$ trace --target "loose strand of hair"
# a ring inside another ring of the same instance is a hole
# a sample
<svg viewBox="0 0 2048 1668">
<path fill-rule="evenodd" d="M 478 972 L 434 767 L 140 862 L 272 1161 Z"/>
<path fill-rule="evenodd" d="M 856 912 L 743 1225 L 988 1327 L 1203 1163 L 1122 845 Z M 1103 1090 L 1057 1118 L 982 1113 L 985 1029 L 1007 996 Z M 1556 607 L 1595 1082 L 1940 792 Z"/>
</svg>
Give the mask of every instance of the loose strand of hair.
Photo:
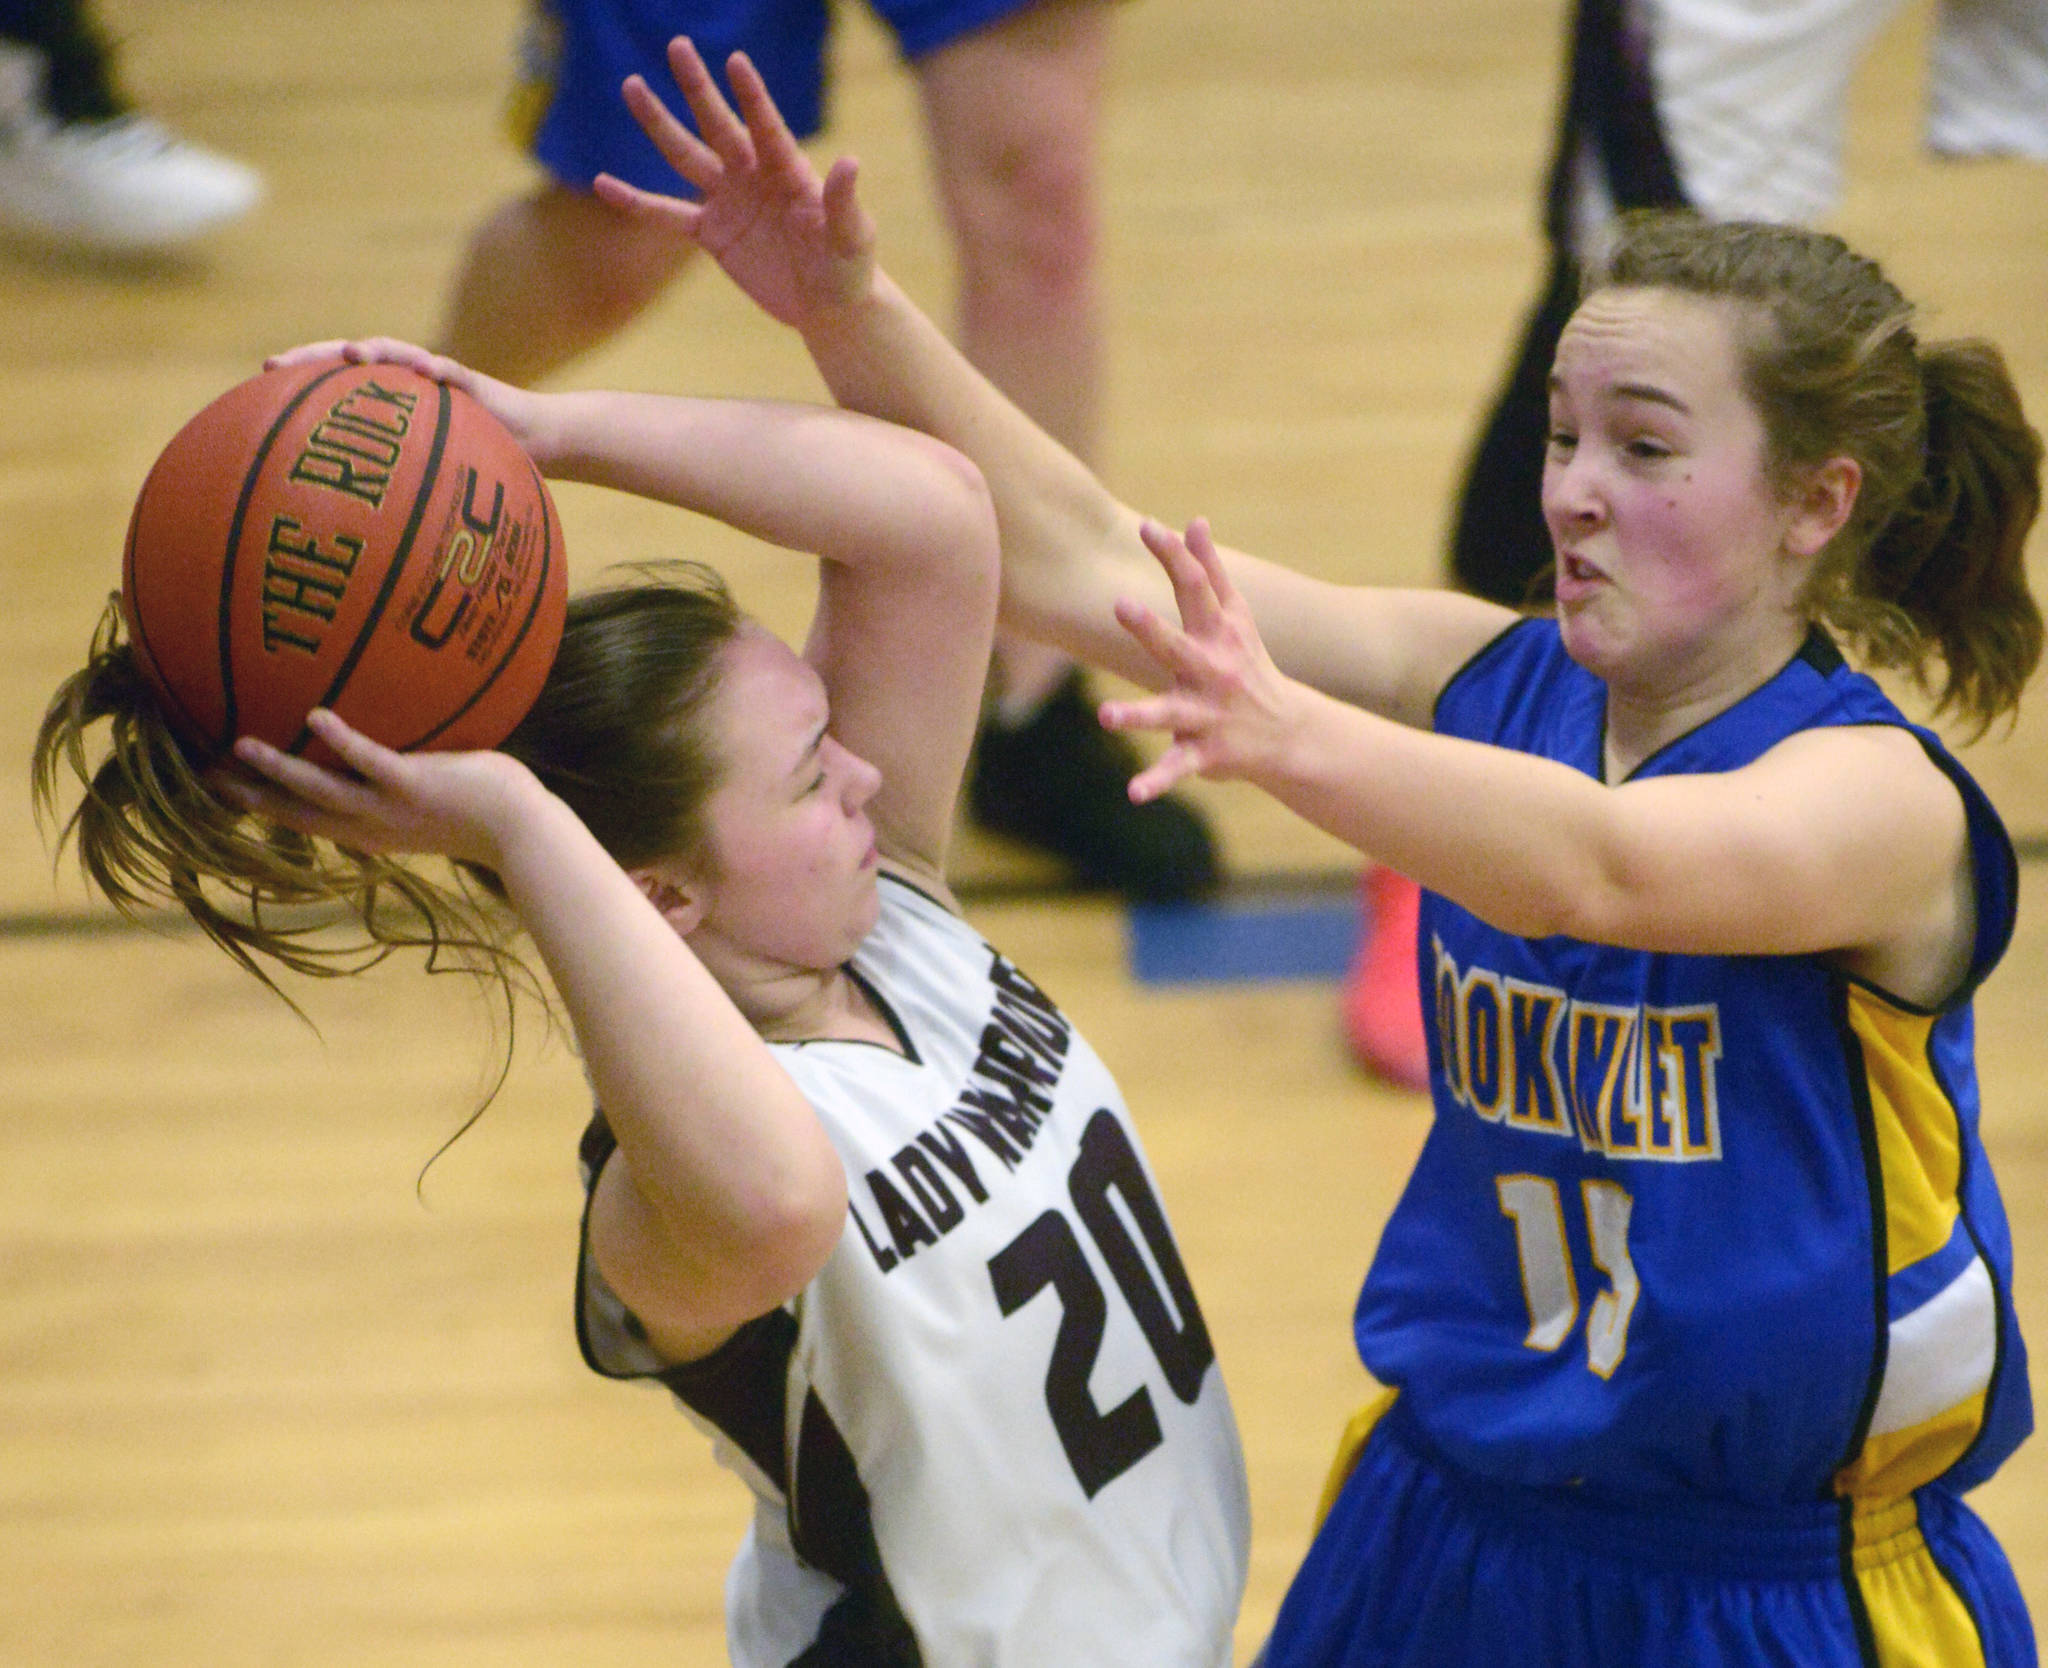
<svg viewBox="0 0 2048 1668">
<path fill-rule="evenodd" d="M 424 1164 L 415 1185 L 489 1109 L 510 1076 L 521 1000 L 537 1000 L 551 1032 L 565 1026 L 542 978 L 517 949 L 517 927 L 494 876 L 457 862 L 444 882 L 399 859 L 352 851 L 249 814 L 216 794 L 204 766 L 173 733 L 126 640 L 118 597 L 109 597 L 94 631 L 85 665 L 63 681 L 43 713 L 29 767 L 36 822 L 53 840 L 53 861 L 61 864 L 68 847 L 89 887 L 129 920 L 179 914 L 318 1034 L 318 1027 L 278 975 L 328 979 L 369 971 L 396 954 L 419 951 L 427 973 L 473 979 L 500 1041 L 473 1106 Z M 60 808 L 67 779 L 82 791 L 67 815 Z M 105 750 L 88 747 L 88 732 L 106 723 Z"/>
</svg>

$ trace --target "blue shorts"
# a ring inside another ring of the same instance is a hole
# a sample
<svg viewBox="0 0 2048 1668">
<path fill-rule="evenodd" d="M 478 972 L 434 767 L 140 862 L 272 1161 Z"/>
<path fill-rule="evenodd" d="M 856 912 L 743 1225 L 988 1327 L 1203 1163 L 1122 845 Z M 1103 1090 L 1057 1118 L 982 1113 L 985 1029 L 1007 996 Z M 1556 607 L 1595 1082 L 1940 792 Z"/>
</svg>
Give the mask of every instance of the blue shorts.
<svg viewBox="0 0 2048 1668">
<path fill-rule="evenodd" d="M 1487 1481 L 1463 1472 L 1430 1449 L 1397 1399 L 1368 1436 L 1282 1605 L 1262 1668 L 1497 1668 L 1507 1662 L 1565 1668 L 1830 1668 L 1912 1661 L 1962 1668 L 2033 1668 L 2037 1657 L 2023 1601 L 2005 1556 L 1982 1523 L 1956 1497 L 1934 1486 L 1881 1509 L 1852 1512 L 1846 1503 L 1755 1509 L 1703 1502 L 1664 1508 L 1618 1507 Z"/>
<path fill-rule="evenodd" d="M 674 35 L 689 34 L 723 86 L 723 65 L 733 50 L 747 51 L 796 136 L 806 139 L 822 129 L 830 0 L 533 0 L 522 40 L 509 122 L 516 139 L 563 184 L 583 190 L 600 170 L 652 191 L 687 191 L 622 103 L 621 83 L 637 72 L 686 119 L 667 67 L 666 48 Z M 907 58 L 915 58 L 1029 5 L 1034 0 L 870 0 Z"/>
</svg>

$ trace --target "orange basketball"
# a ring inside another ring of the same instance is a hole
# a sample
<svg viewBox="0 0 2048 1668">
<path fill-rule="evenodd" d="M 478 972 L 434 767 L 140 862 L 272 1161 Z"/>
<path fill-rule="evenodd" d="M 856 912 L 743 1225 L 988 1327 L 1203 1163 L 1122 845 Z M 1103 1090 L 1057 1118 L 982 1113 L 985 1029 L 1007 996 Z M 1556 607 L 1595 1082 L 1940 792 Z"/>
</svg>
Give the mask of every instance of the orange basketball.
<svg viewBox="0 0 2048 1668">
<path fill-rule="evenodd" d="M 559 519 L 544 481 L 512 435 L 473 398 L 397 365 L 324 362 L 265 372 L 227 391 L 178 431 L 153 466 L 133 507 L 124 560 L 122 607 L 135 654 L 175 733 L 203 762 L 248 734 L 296 752 L 308 749 L 307 712 L 324 705 L 373 738 L 399 750 L 489 748 L 502 741 L 531 707 L 551 666 L 565 620 L 566 580 Z"/>
</svg>

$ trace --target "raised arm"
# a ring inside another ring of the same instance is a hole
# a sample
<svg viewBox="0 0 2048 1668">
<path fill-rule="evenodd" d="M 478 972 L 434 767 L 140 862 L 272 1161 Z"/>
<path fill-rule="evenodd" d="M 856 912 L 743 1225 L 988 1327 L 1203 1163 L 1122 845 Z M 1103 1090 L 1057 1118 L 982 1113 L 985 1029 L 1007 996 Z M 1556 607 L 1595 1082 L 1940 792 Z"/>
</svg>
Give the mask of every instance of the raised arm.
<svg viewBox="0 0 2048 1668">
<path fill-rule="evenodd" d="M 645 130 L 702 198 L 687 202 L 600 178 L 597 191 L 620 208 L 668 220 L 689 233 L 767 313 L 799 329 L 829 388 L 840 404 L 919 429 L 948 442 L 975 461 L 993 493 L 1003 541 L 1003 619 L 1007 626 L 1141 682 L 1158 675 L 1114 622 L 1113 602 L 1124 594 L 1166 609 L 1171 598 L 1138 536 L 1142 518 L 1012 405 L 874 263 L 872 229 L 856 198 L 854 163 L 842 158 L 821 180 L 786 128 L 750 62 L 738 54 L 728 64 L 739 112 L 727 104 L 688 40 L 672 44 L 670 66 L 704 137 L 692 134 L 642 81 L 628 82 L 625 98 Z M 1450 593 L 1392 591 L 1334 586 L 1232 550 L 1225 557 L 1282 667 L 1320 690 L 1411 723 L 1424 723 L 1447 675 L 1511 618 L 1503 609 Z"/>
<path fill-rule="evenodd" d="M 942 874 L 956 794 L 972 739 L 992 636 L 996 585 L 995 525 L 980 475 L 960 454 L 930 436 L 845 410 L 816 405 L 610 392 L 537 393 L 510 387 L 410 344 L 380 339 L 296 349 L 286 359 L 333 353 L 400 362 L 466 390 L 500 417 L 548 477 L 600 485 L 705 514 L 761 540 L 819 557 L 819 595 L 806 654 L 826 682 L 835 737 L 881 770 L 884 784 L 871 809 L 884 855 L 935 878 Z"/>
<path fill-rule="evenodd" d="M 1736 772 L 1642 778 L 1612 786 L 1559 762 L 1459 738 L 1418 732 L 1322 695 L 1283 674 L 1265 652 L 1253 615 L 1199 521 L 1183 537 L 1155 524 L 1145 533 L 1175 596 L 1172 617 L 1126 602 L 1119 618 L 1158 666 L 1165 693 L 1104 706 L 1114 728 L 1164 731 L 1168 747 L 1133 783 L 1134 796 L 1153 797 L 1187 774 L 1246 780 L 1321 827 L 1507 931 L 1690 954 L 1828 954 L 1861 978 L 1927 1008 L 1945 1001 L 1967 974 L 1976 928 L 1964 807 L 1955 787 L 1906 730 L 1881 726 L 1803 730 Z"/>
<path fill-rule="evenodd" d="M 925 435 L 864 416 L 820 406 L 689 400 L 626 394 L 559 395 L 534 453 L 543 471 L 697 509 L 761 539 L 820 557 L 817 603 L 804 653 L 825 681 L 835 738 L 879 768 L 883 784 L 870 808 L 883 855 L 935 881 L 943 877 L 956 797 L 973 737 L 994 630 L 997 580 L 996 525 L 981 477 L 957 452 Z"/>
<path fill-rule="evenodd" d="M 666 1352 L 678 1359 L 705 1352 L 743 1322 L 778 1305 L 806 1284 L 837 1244 L 845 1222 L 844 1172 L 811 1108 L 768 1048 L 682 939 L 571 811 L 518 762 L 499 752 L 397 755 L 321 711 L 308 725 L 354 773 L 352 778 L 247 739 L 235 751 L 250 776 L 223 778 L 220 790 L 245 808 L 310 834 L 368 853 L 434 853 L 483 864 L 501 879 L 567 1010 L 597 1096 L 619 1143 L 618 1157 L 605 1168 L 592 1218 L 594 1244 L 607 1277 Z"/>
</svg>

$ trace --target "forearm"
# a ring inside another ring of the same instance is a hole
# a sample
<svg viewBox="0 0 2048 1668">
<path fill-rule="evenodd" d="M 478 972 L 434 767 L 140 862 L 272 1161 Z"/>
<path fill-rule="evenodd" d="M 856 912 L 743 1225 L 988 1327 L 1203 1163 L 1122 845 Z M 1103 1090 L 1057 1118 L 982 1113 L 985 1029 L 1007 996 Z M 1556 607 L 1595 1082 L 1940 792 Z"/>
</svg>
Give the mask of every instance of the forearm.
<svg viewBox="0 0 2048 1668">
<path fill-rule="evenodd" d="M 1290 689 L 1284 742 L 1244 776 L 1307 820 L 1507 931 L 1534 937 L 1563 932 L 1586 937 L 1615 874 L 1611 790 L 1563 764 L 1402 725 L 1296 685 Z"/>
<path fill-rule="evenodd" d="M 1146 687 L 1162 686 L 1162 670 L 1115 621 L 1114 604 L 1127 597 L 1169 616 L 1175 607 L 1170 585 L 1139 537 L 1142 518 L 990 384 L 886 275 L 878 273 L 863 299 L 822 309 L 803 324 L 803 337 L 830 391 L 843 406 L 923 430 L 951 444 L 978 465 L 995 504 L 1002 541 L 1002 625 Z M 1445 677 L 1515 617 L 1506 610 L 1446 592 L 1397 592 L 1342 586 L 1224 547 L 1223 561 L 1254 613 L 1270 653 L 1283 671 L 1321 689 L 1411 722 L 1424 722 Z"/>
<path fill-rule="evenodd" d="M 1119 501 L 1088 468 L 1017 409 L 885 275 L 878 274 L 866 298 L 822 312 L 804 323 L 803 338 L 829 390 L 842 406 L 925 432 L 955 447 L 979 468 L 995 506 L 1003 546 L 1002 617 L 1006 628 L 1056 645 L 1090 663 L 1150 682 L 1156 675 L 1115 623 L 1110 606 L 1117 594 L 1134 594 L 1170 607 L 1162 579 L 1138 540 L 1139 514 Z"/>
</svg>

